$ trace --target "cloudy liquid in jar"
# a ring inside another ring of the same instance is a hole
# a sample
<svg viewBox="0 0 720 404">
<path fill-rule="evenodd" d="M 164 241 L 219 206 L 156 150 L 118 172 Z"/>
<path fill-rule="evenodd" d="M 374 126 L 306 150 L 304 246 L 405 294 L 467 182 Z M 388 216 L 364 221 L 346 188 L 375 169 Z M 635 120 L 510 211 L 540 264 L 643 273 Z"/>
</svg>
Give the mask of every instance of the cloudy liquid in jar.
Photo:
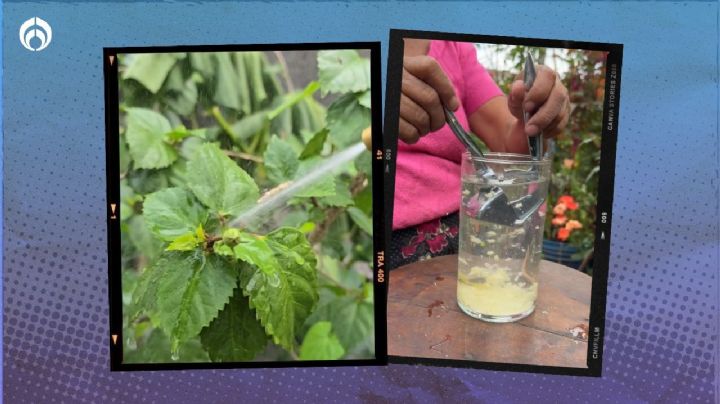
<svg viewBox="0 0 720 404">
<path fill-rule="evenodd" d="M 485 220 L 477 219 L 477 208 L 484 203 L 482 196 L 494 186 L 500 186 L 510 201 L 531 193 L 538 187 L 547 187 L 547 179 L 531 182 L 514 182 L 510 183 L 481 181 L 475 176 L 463 176 L 458 267 L 457 301 L 461 309 L 470 316 L 492 322 L 505 322 L 516 321 L 529 315 L 534 309 L 538 291 L 537 275 L 542 255 L 542 239 L 544 215 L 544 208 L 538 209 L 522 224 L 508 226 L 494 223 L 491 212 L 484 216 Z"/>
</svg>

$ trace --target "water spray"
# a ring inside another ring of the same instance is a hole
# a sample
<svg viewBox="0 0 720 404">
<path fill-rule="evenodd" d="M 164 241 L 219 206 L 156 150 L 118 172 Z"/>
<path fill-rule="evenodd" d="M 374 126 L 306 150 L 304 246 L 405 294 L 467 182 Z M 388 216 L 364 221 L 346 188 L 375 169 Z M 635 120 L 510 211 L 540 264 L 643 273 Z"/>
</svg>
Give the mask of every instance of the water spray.
<svg viewBox="0 0 720 404">
<path fill-rule="evenodd" d="M 279 186 L 277 191 L 271 195 L 263 196 L 255 206 L 242 213 L 230 223 L 230 227 L 250 227 L 256 224 L 266 213 L 283 206 L 292 197 L 314 183 L 326 176 L 332 174 L 340 167 L 358 157 L 368 147 L 362 142 L 358 142 L 327 159 L 319 164 L 303 177 L 289 183 L 285 187 Z"/>
</svg>

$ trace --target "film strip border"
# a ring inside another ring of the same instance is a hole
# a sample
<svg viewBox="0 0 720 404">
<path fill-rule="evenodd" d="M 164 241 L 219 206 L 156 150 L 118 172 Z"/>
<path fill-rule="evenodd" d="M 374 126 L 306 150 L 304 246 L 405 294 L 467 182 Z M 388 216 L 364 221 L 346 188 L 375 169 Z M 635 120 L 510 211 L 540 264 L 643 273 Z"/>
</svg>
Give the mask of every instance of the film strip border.
<svg viewBox="0 0 720 404">
<path fill-rule="evenodd" d="M 374 366 L 387 364 L 387 334 L 386 319 L 387 271 L 384 257 L 390 230 L 388 218 L 392 217 L 387 202 L 388 179 L 391 175 L 382 134 L 381 47 L 379 42 L 325 42 L 321 43 L 225 45 L 156 46 L 150 47 L 111 47 L 103 49 L 103 62 L 105 93 L 106 152 L 108 255 L 108 282 L 110 367 L 112 371 L 205 369 L 304 367 L 357 366 Z M 123 328 L 120 239 L 119 131 L 118 54 L 137 53 L 212 52 L 247 51 L 311 51 L 337 49 L 370 49 L 371 74 L 372 153 L 373 199 L 374 300 L 375 340 L 375 359 L 365 359 L 279 362 L 236 362 L 123 364 Z M 384 158 L 375 158 L 381 154 Z"/>
<path fill-rule="evenodd" d="M 397 151 L 397 140 L 404 45 L 403 38 L 416 38 L 481 43 L 605 51 L 609 53 L 607 57 L 600 168 L 596 214 L 597 218 L 591 300 L 590 304 L 587 369 L 579 368 L 441 359 L 434 359 L 414 357 L 389 356 L 389 363 L 415 364 L 523 372 L 600 377 L 602 372 L 602 359 L 610 246 L 610 234 L 614 185 L 615 163 L 623 45 L 619 44 L 530 38 L 394 29 L 390 30 L 386 92 L 385 119 L 385 131 L 386 153 L 389 157 L 389 181 L 386 194 L 391 213 L 394 193 L 395 155 Z M 387 220 L 392 224 L 392 215 Z"/>
</svg>

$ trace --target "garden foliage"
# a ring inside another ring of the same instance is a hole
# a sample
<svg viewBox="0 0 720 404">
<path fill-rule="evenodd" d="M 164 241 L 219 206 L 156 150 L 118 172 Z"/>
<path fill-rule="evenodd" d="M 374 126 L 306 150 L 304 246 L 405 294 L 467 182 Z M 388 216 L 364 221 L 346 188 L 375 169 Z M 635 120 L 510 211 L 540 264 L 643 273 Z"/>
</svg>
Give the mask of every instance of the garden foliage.
<svg viewBox="0 0 720 404">
<path fill-rule="evenodd" d="M 281 53 L 239 52 L 122 55 L 119 70 L 120 102 L 121 228 L 124 337 L 124 361 L 128 363 L 275 360 L 309 360 L 374 357 L 374 320 L 372 286 L 372 214 L 369 152 L 299 192 L 289 200 L 287 207 L 270 213 L 256 225 L 236 228 L 232 220 L 267 197 L 302 177 L 326 157 L 360 141 L 360 133 L 370 125 L 370 62 L 353 50 L 317 52 L 318 79 L 295 90 Z M 332 98 L 327 108 L 320 102 Z"/>
</svg>

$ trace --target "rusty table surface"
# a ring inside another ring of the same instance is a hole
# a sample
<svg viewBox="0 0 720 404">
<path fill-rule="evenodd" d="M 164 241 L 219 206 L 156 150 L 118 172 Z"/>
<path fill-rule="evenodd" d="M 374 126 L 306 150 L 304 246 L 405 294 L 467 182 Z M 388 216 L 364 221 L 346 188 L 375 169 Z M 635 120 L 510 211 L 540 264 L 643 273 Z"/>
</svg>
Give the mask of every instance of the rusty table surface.
<svg viewBox="0 0 720 404">
<path fill-rule="evenodd" d="M 539 273 L 539 289 L 535 312 L 526 318 L 514 323 L 494 324 L 475 319 L 463 313 L 456 303 L 457 255 L 450 255 L 410 264 L 393 270 L 390 274 L 387 315 L 388 337 L 388 354 L 394 356 L 446 359 L 583 368 L 587 368 L 587 332 L 591 291 L 591 277 L 574 269 L 547 261 L 542 261 Z"/>
</svg>

